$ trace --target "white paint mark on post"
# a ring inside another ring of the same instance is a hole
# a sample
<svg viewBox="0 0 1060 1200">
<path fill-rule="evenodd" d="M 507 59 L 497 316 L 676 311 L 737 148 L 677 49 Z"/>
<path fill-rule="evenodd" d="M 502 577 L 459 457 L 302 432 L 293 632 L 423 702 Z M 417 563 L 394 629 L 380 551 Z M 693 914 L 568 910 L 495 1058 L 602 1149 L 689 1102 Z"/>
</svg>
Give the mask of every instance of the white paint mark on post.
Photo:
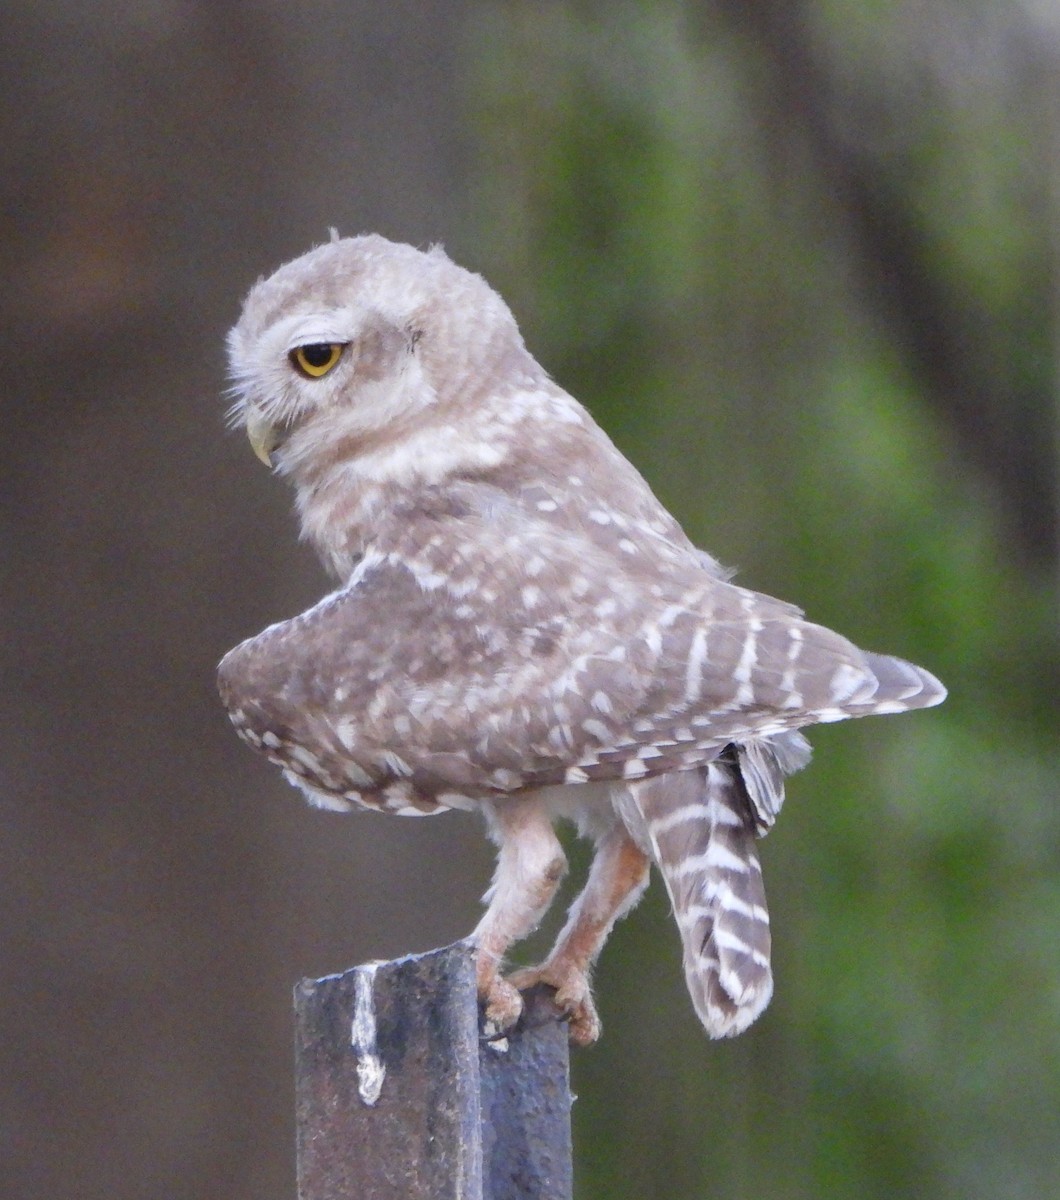
<svg viewBox="0 0 1060 1200">
<path fill-rule="evenodd" d="M 356 968 L 355 1008 L 350 1042 L 357 1057 L 358 1092 L 363 1102 L 369 1106 L 374 1106 L 379 1099 L 386 1069 L 378 1053 L 376 1022 L 374 1006 L 374 979 L 379 963 L 369 963 Z"/>
</svg>

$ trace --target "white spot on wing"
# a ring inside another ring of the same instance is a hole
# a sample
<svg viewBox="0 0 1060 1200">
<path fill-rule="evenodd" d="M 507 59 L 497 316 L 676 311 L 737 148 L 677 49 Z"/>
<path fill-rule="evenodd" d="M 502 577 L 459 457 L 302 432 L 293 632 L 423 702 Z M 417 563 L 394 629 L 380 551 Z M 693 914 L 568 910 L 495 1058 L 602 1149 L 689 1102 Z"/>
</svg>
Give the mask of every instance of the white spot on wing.
<svg viewBox="0 0 1060 1200">
<path fill-rule="evenodd" d="M 834 672 L 830 681 L 831 698 L 837 705 L 852 700 L 862 701 L 868 699 L 874 689 L 866 691 L 866 686 L 869 682 L 864 671 L 858 669 L 846 663 L 842 663 Z"/>
<path fill-rule="evenodd" d="M 601 721 L 593 718 L 588 718 L 582 722 L 582 728 L 586 733 L 595 738 L 603 744 L 608 746 L 613 740 L 612 734 L 608 726 Z"/>
<path fill-rule="evenodd" d="M 733 672 L 733 678 L 738 684 L 735 700 L 737 707 L 747 706 L 753 701 L 754 693 L 751 683 L 752 672 L 757 663 L 757 634 L 764 626 L 760 619 L 755 618 L 750 621 L 745 637 L 740 660 Z"/>
<path fill-rule="evenodd" d="M 707 641 L 707 631 L 701 626 L 696 631 L 692 641 L 686 665 L 685 692 L 685 702 L 691 705 L 700 698 L 702 684 L 703 668 L 706 657 Z"/>
<path fill-rule="evenodd" d="M 315 755 L 303 746 L 293 743 L 287 749 L 291 758 L 315 774 L 321 774 L 321 764 Z"/>
<path fill-rule="evenodd" d="M 818 709 L 813 715 L 816 723 L 834 723 L 848 718 L 852 715 L 843 709 L 835 708 Z M 761 735 L 762 730 L 756 730 L 756 736 Z"/>
<path fill-rule="evenodd" d="M 490 782 L 495 786 L 504 790 L 513 790 L 519 787 L 522 781 L 522 777 L 517 773 L 511 770 L 503 768 L 499 768 L 491 773 L 490 778 Z"/>
<path fill-rule="evenodd" d="M 298 780 L 296 784 L 302 792 L 308 802 L 315 807 L 334 812 L 347 812 L 351 811 L 352 806 L 349 800 L 331 794 L 309 786 L 303 780 Z"/>
<path fill-rule="evenodd" d="M 383 750 L 380 756 L 383 763 L 393 774 L 404 777 L 411 776 L 413 772 L 412 767 L 396 753 L 390 750 Z"/>
<path fill-rule="evenodd" d="M 476 802 L 461 793 L 443 792 L 437 798 L 440 804 L 453 809 L 468 811 L 475 811 L 479 806 Z"/>
</svg>

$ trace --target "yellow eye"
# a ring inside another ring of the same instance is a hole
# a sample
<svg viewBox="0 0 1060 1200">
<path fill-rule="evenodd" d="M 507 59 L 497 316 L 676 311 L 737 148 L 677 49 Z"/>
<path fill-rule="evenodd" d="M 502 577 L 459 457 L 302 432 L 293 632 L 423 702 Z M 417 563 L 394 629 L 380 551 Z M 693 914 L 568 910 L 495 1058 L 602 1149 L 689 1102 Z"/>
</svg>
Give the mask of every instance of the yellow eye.
<svg viewBox="0 0 1060 1200">
<path fill-rule="evenodd" d="M 290 352 L 289 358 L 294 366 L 304 375 L 311 378 L 319 378 L 331 371 L 338 362 L 345 348 L 344 343 L 310 343 L 296 348 Z"/>
</svg>

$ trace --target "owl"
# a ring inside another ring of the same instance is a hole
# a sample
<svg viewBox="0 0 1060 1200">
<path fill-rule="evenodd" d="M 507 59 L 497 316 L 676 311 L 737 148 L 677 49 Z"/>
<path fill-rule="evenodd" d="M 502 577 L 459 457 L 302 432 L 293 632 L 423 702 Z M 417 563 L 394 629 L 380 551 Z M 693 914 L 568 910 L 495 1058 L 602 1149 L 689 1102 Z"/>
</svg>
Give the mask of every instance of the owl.
<svg viewBox="0 0 1060 1200">
<path fill-rule="evenodd" d="M 614 923 L 638 901 L 654 863 L 670 895 L 692 1004 L 711 1037 L 746 1030 L 772 997 L 770 925 L 756 842 L 772 826 L 784 799 L 784 777 L 808 762 L 807 725 L 936 705 L 946 693 L 931 673 L 900 659 L 865 652 L 785 602 L 736 585 L 714 558 L 696 547 L 586 410 L 551 379 L 526 348 L 510 310 L 482 278 L 454 264 L 445 254 L 364 236 L 330 241 L 282 267 L 251 290 L 228 341 L 237 422 L 260 458 L 292 482 L 301 529 L 335 579 L 337 588 L 309 609 L 237 645 L 219 664 L 219 690 L 238 734 L 319 807 L 419 816 L 455 809 L 482 813 L 498 851 L 496 871 L 473 937 L 486 1034 L 498 1035 L 519 1020 L 526 987 L 549 984 L 577 1044 L 595 1041 L 601 1028 L 590 990 L 591 969 Z M 569 820 L 595 847 L 589 874 L 549 955 L 540 966 L 504 975 L 505 953 L 539 924 L 568 865 L 553 825 Z"/>
</svg>

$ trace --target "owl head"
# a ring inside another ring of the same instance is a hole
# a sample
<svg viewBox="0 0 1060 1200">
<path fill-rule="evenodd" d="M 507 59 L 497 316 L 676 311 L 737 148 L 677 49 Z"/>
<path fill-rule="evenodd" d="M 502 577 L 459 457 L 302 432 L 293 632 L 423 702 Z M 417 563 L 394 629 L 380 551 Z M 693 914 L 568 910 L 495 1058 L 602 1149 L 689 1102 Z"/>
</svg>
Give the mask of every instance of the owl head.
<svg viewBox="0 0 1060 1200">
<path fill-rule="evenodd" d="M 299 475 L 321 461 L 353 455 L 383 438 L 408 435 L 427 421 L 452 420 L 456 408 L 468 406 L 498 369 L 509 371 L 514 359 L 529 360 L 510 310 L 482 278 L 454 264 L 439 246 L 425 252 L 372 235 L 334 240 L 290 262 L 253 287 L 227 340 L 234 396 L 231 423 L 244 426 L 257 455 L 284 473 Z"/>
</svg>

